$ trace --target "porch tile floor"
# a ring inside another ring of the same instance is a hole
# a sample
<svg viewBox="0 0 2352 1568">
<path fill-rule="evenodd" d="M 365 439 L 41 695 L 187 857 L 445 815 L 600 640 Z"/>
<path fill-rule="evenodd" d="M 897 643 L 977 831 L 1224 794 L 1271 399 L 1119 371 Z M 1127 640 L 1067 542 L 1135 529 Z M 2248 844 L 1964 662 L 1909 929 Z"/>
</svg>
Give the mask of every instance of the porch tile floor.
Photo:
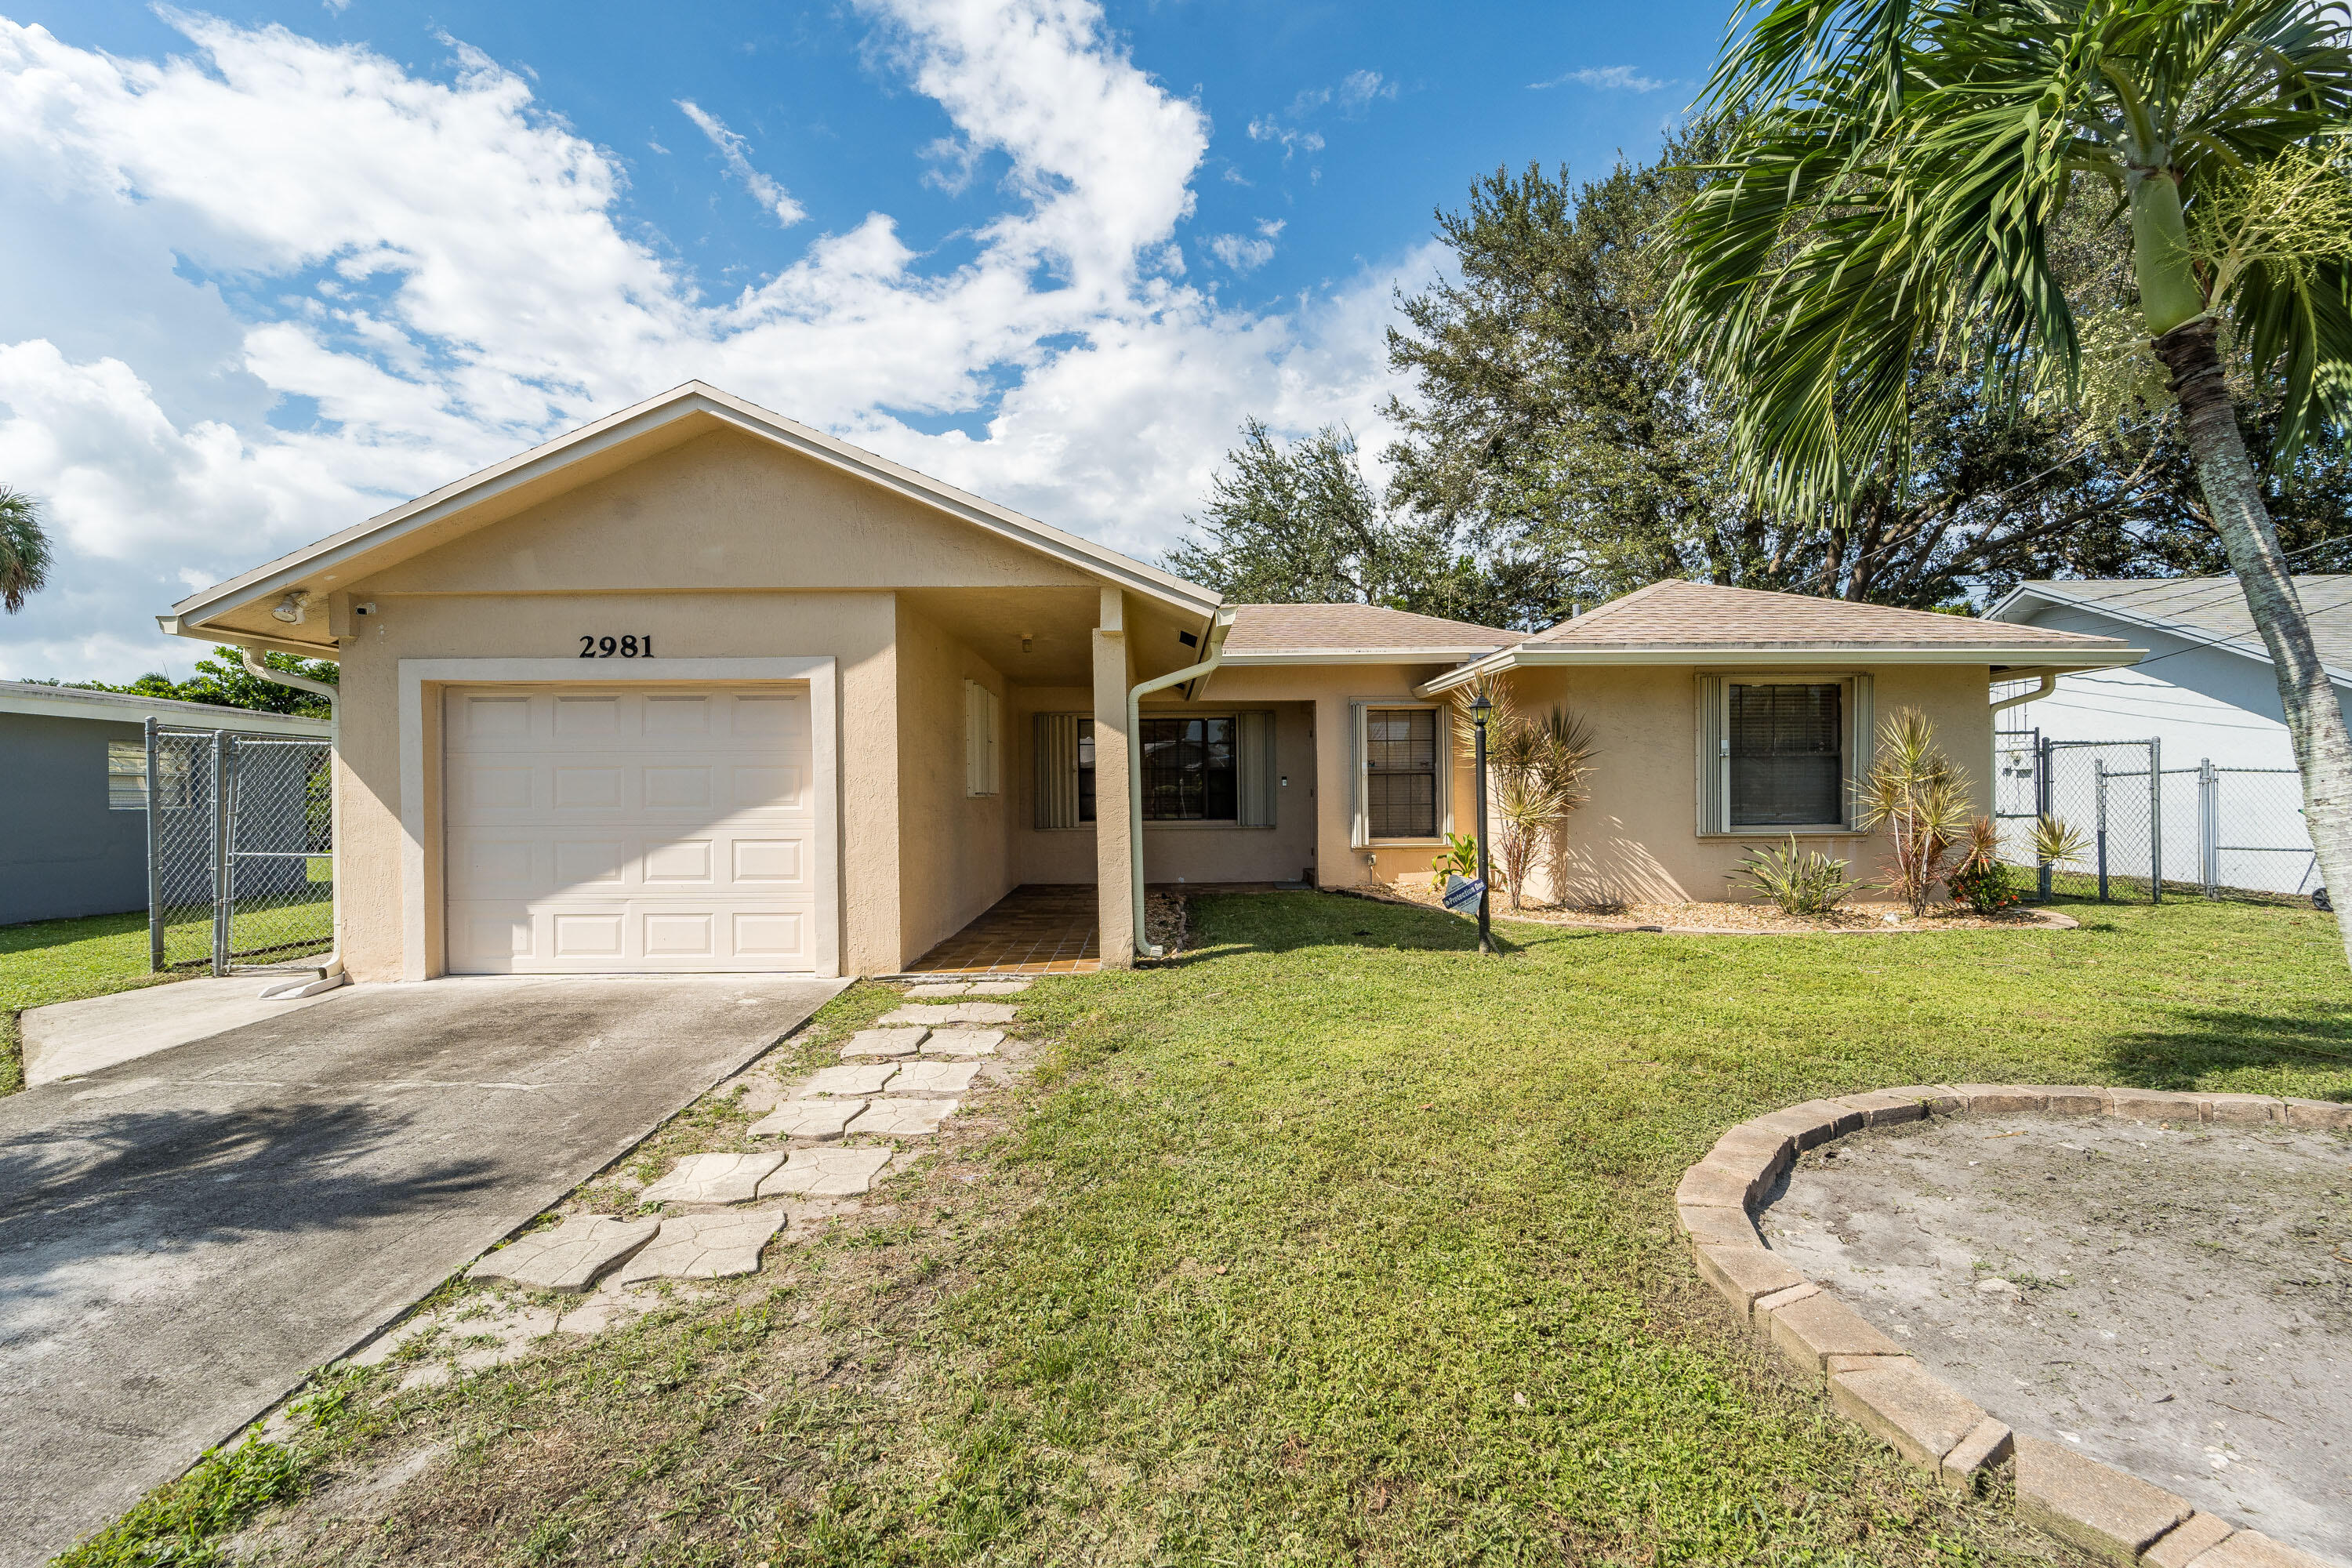
<svg viewBox="0 0 2352 1568">
<path fill-rule="evenodd" d="M 1024 885 L 908 967 L 908 973 L 971 977 L 1097 972 L 1100 968 L 1097 914 L 1097 889 L 1091 886 Z"/>
</svg>

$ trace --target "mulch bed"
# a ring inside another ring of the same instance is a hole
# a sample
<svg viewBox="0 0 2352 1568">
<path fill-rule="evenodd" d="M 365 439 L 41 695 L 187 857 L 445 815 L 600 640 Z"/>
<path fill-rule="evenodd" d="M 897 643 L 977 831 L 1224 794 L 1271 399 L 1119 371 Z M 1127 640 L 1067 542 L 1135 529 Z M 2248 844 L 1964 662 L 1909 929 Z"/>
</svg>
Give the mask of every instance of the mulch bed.
<svg viewBox="0 0 2352 1568">
<path fill-rule="evenodd" d="M 1914 918 L 1906 904 L 1856 900 L 1824 916 L 1792 916 L 1768 903 L 1721 902 L 1632 903 L 1594 906 L 1531 905 L 1519 910 L 1509 910 L 1507 899 L 1496 899 L 1491 907 L 1494 917 L 1613 932 L 1653 931 L 1674 934 L 1820 934 L 1908 933 L 1955 931 L 2076 929 L 2079 922 L 2056 911 L 2021 907 L 1992 916 L 1978 915 L 1950 903 L 1931 904 L 1925 918 Z M 1437 894 L 1425 881 L 1404 881 L 1354 889 L 1371 898 L 1433 908 L 1442 907 Z"/>
</svg>

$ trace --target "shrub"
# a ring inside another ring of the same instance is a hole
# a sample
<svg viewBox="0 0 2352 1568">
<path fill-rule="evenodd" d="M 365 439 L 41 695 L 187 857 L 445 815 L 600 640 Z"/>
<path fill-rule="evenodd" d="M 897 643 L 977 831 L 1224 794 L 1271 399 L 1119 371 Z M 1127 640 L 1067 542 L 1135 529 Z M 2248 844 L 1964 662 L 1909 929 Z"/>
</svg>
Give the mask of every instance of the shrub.
<svg viewBox="0 0 2352 1568">
<path fill-rule="evenodd" d="M 1793 834 L 1784 844 L 1751 851 L 1743 867 L 1749 884 L 1789 914 L 1806 916 L 1825 914 L 1834 910 L 1853 889 L 1847 876 L 1847 864 L 1818 851 L 1802 851 Z"/>
<path fill-rule="evenodd" d="M 1441 894 L 1444 891 L 1450 875 L 1456 874 L 1473 879 L 1478 876 L 1476 838 L 1471 834 L 1447 834 L 1446 837 L 1447 848 L 1433 861 L 1433 889 Z M 1504 879 L 1499 868 L 1495 868 L 1489 887 L 1500 886 Z"/>
<path fill-rule="evenodd" d="M 1889 717 L 1879 729 L 1874 763 L 1857 786 L 1858 826 L 1866 830 L 1885 830 L 1891 840 L 1888 877 L 1882 886 L 1907 904 L 1915 918 L 1925 914 L 1935 883 L 1947 880 L 1953 868 L 1951 858 L 1969 832 L 1968 778 L 1941 751 L 1928 720 L 1917 710 L 1906 709 Z"/>
<path fill-rule="evenodd" d="M 1947 874 L 1946 882 L 1953 899 L 1979 916 L 1998 913 L 2021 902 L 2021 895 L 2012 884 L 2008 868 L 2000 858 L 1999 827 L 1990 818 L 1979 816 L 1969 824 L 1968 851 L 1957 868 Z"/>
</svg>

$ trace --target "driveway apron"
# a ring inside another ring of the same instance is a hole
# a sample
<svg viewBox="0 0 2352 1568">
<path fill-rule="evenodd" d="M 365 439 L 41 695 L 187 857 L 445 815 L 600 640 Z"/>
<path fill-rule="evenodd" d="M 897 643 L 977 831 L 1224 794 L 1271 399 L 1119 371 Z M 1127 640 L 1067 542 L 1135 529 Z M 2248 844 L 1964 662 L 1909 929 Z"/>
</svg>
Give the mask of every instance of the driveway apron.
<svg viewBox="0 0 2352 1568">
<path fill-rule="evenodd" d="M 320 1005 L 0 1101 L 0 1568 L 44 1563 L 270 1407 L 315 1367 L 345 1353 L 463 1265 L 583 1180 L 814 1012 L 844 983 L 728 977 L 467 979 L 350 990 Z"/>
</svg>

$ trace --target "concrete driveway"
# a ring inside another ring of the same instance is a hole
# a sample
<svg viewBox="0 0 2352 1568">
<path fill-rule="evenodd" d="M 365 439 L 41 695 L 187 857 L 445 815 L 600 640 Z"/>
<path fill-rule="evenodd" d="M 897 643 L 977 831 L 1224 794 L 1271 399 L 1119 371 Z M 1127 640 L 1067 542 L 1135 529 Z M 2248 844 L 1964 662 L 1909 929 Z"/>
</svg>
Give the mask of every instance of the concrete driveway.
<svg viewBox="0 0 2352 1568">
<path fill-rule="evenodd" d="M 314 1367 L 344 1353 L 465 1263 L 578 1184 L 814 1011 L 842 983 L 731 977 L 469 979 L 344 990 L 314 1006 L 0 1100 L 0 1565 L 42 1563 L 269 1407 Z"/>
</svg>

